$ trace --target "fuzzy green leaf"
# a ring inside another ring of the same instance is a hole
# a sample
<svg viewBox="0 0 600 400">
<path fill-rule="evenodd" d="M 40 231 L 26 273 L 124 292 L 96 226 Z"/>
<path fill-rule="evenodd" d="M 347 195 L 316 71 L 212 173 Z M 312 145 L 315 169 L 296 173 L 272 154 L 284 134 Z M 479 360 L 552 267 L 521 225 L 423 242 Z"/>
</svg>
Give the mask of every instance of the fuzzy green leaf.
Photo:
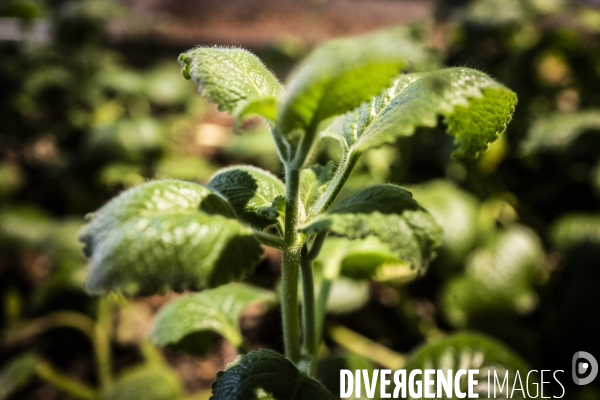
<svg viewBox="0 0 600 400">
<path fill-rule="evenodd" d="M 216 381 L 212 385 L 212 400 L 248 400 L 270 398 L 280 400 L 334 400 L 333 396 L 318 382 L 300 371 L 293 363 L 281 355 L 271 351 L 262 349 L 239 357 L 235 362 L 229 365 L 226 370 L 218 373 Z"/>
<path fill-rule="evenodd" d="M 237 166 L 219 170 L 210 180 L 207 186 L 228 200 L 239 219 L 257 228 L 261 229 L 283 220 L 273 203 L 277 198 L 285 196 L 285 185 L 278 178 L 267 171 L 251 166 Z"/>
<path fill-rule="evenodd" d="M 348 38 L 331 41 L 318 48 L 304 60 L 300 64 L 292 74 L 287 94 L 282 107 L 280 127 L 281 131 L 290 138 L 293 133 L 299 131 L 313 134 L 319 122 L 329 117 L 346 112 L 369 100 L 384 88 L 389 86 L 391 81 L 401 70 L 412 67 L 422 67 L 431 63 L 429 55 L 422 45 L 412 38 L 407 28 L 396 28 L 356 38 Z"/>
<path fill-rule="evenodd" d="M 468 192 L 462 190 L 450 181 L 437 180 L 417 185 L 410 188 L 416 201 L 432 214 L 436 221 L 444 230 L 442 245 L 440 249 L 440 259 L 454 265 L 460 264 L 475 245 L 478 237 L 479 204 L 476 198 Z"/>
<path fill-rule="evenodd" d="M 523 386 L 530 368 L 517 354 L 498 341 L 480 334 L 468 333 L 460 333 L 448 337 L 436 343 L 426 344 L 415 351 L 409 359 L 406 365 L 407 374 L 416 369 L 441 369 L 446 375 L 450 369 L 455 372 L 460 369 L 479 369 L 479 374 L 474 375 L 474 379 L 478 380 L 479 384 L 475 386 L 474 392 L 483 398 L 488 396 L 488 374 L 491 374 L 490 382 L 494 382 L 494 371 L 501 383 L 507 371 L 509 377 L 508 382 L 511 390 L 518 370 Z M 463 376 L 461 382 L 461 391 L 466 393 L 466 376 Z M 441 394 L 437 393 L 436 398 L 448 398 Z M 517 380 L 517 396 L 521 393 L 518 389 L 519 385 Z M 437 388 L 433 386 L 430 392 L 435 392 Z M 435 374 L 432 378 L 437 381 Z M 455 399 L 454 395 L 448 399 Z"/>
<path fill-rule="evenodd" d="M 138 367 L 126 372 L 116 383 L 107 394 L 101 398 L 108 400 L 178 400 L 184 397 L 178 377 L 169 369 L 161 365 L 147 365 L 149 366 Z"/>
<path fill-rule="evenodd" d="M 274 303 L 276 299 L 274 292 L 238 283 L 231 283 L 216 288 L 176 299 L 166 305 L 158 314 L 155 321 L 152 334 L 153 341 L 159 346 L 174 345 L 186 340 L 191 345 L 191 341 L 201 344 L 193 347 L 206 349 L 205 343 L 210 333 L 215 333 L 224 337 L 237 348 L 242 345 L 242 336 L 239 326 L 239 317 L 243 310 L 252 303 Z"/>
<path fill-rule="evenodd" d="M 470 318 L 478 314 L 494 311 L 510 311 L 524 314 L 531 311 L 537 305 L 537 296 L 532 286 L 532 281 L 535 276 L 540 274 L 544 257 L 544 253 L 540 240 L 534 232 L 522 226 L 514 226 L 497 235 L 483 248 L 476 250 L 467 262 L 465 274 L 448 282 L 442 294 L 442 303 L 444 312 L 452 324 L 456 326 L 464 326 L 468 324 Z"/>
<path fill-rule="evenodd" d="M 227 202 L 210 190 L 198 184 L 172 180 L 148 182 L 123 192 L 91 216 L 89 223 L 82 231 L 80 238 L 85 244 L 84 252 L 91 260 L 91 267 L 87 282 L 88 291 L 104 293 L 118 290 L 126 294 L 149 294 L 170 290 L 181 291 L 221 285 L 239 277 L 254 266 L 262 254 L 262 250 L 251 230 L 233 218 L 233 212 Z"/>
<path fill-rule="evenodd" d="M 180 55 L 179 59 L 184 77 L 191 78 L 198 87 L 202 95 L 218 105 L 219 109 L 227 112 L 237 118 L 241 119 L 253 116 L 261 116 L 272 120 L 276 114 L 276 102 L 272 100 L 277 98 L 283 89 L 276 78 L 262 63 L 256 56 L 245 50 L 236 48 L 198 47 Z"/>
<path fill-rule="evenodd" d="M 481 72 L 466 68 L 449 68 L 433 72 L 409 74 L 400 76 L 391 87 L 370 102 L 362 105 L 357 109 L 337 118 L 324 134 L 339 140 L 344 149 L 353 149 L 361 152 L 393 141 L 399 137 L 412 135 L 417 127 L 436 127 L 439 115 L 443 117 L 449 134 L 455 137 L 456 149 L 452 156 L 475 158 L 482 152 L 504 132 L 517 102 L 516 94 Z"/>
<path fill-rule="evenodd" d="M 522 153 L 526 155 L 548 151 L 568 148 L 579 136 L 588 131 L 600 131 L 600 110 L 593 111 L 584 111 L 575 113 L 563 114 L 558 114 L 538 119 L 532 126 L 528 133 L 527 137 L 522 144 Z"/>
<path fill-rule="evenodd" d="M 572 213 L 561 217 L 558 221 L 554 223 L 551 232 L 552 241 L 557 248 L 563 251 L 575 246 L 588 243 L 600 244 L 600 214 L 594 213 Z"/>
<path fill-rule="evenodd" d="M 410 264 L 412 268 L 416 268 L 421 271 L 425 269 L 429 262 L 435 255 L 434 249 L 440 244 L 442 231 L 430 214 L 417 204 L 409 191 L 393 185 L 386 184 L 372 186 L 344 199 L 334 206 L 325 214 L 319 215 L 301 227 L 300 231 L 312 234 L 323 231 L 327 231 L 346 236 L 351 239 L 356 239 L 374 236 L 382 243 L 389 247 L 389 251 L 399 259 Z"/>
</svg>

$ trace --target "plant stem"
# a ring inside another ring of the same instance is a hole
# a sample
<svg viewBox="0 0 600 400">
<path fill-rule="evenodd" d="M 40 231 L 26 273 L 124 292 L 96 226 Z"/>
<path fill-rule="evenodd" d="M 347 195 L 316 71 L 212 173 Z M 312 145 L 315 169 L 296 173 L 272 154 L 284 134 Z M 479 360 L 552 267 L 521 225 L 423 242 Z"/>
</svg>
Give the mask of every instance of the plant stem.
<svg viewBox="0 0 600 400">
<path fill-rule="evenodd" d="M 313 217 L 327 211 L 343 187 L 353 170 L 361 154 L 354 151 L 350 151 L 339 164 L 333 177 L 322 196 L 320 196 L 310 213 L 310 217 Z"/>
<path fill-rule="evenodd" d="M 282 319 L 284 336 L 285 352 L 287 357 L 293 362 L 298 362 L 300 355 L 300 349 L 298 299 L 298 278 L 301 259 L 301 246 L 297 232 L 298 220 L 299 196 L 299 187 L 300 169 L 286 165 L 286 201 L 285 226 L 284 239 L 286 247 L 283 251 L 282 280 Z"/>
<path fill-rule="evenodd" d="M 90 341 L 93 347 L 98 377 L 99 381 L 103 388 L 109 386 L 111 382 L 110 365 L 110 341 L 109 336 L 106 332 L 104 327 L 101 323 L 97 323 L 86 315 L 77 312 L 69 311 L 57 311 L 40 318 L 30 321 L 22 326 L 10 331 L 5 335 L 4 344 L 15 343 L 24 340 L 53 328 L 66 327 L 78 330 L 86 336 Z M 99 315 L 100 318 L 106 318 L 106 316 Z"/>
<path fill-rule="evenodd" d="M 373 361 L 382 366 L 394 370 L 403 368 L 406 363 L 406 358 L 402 355 L 353 331 L 341 326 L 336 326 L 329 329 L 329 335 L 331 339 L 343 347 L 355 353 Z"/>
<path fill-rule="evenodd" d="M 35 367 L 35 373 L 39 378 L 74 398 L 86 400 L 94 400 L 98 398 L 96 392 L 88 386 L 76 381 L 54 369 L 52 366 L 44 361 L 38 361 Z"/>
<path fill-rule="evenodd" d="M 316 371 L 316 359 L 318 348 L 318 340 L 316 328 L 315 307 L 315 298 L 312 265 L 312 259 L 309 258 L 306 246 L 304 246 L 301 257 L 301 272 L 302 276 L 303 304 L 302 310 L 303 314 L 303 341 L 302 356 L 307 359 L 307 369 L 306 373 L 313 375 Z"/>
<path fill-rule="evenodd" d="M 94 331 L 93 342 L 95 350 L 95 355 L 98 372 L 98 377 L 101 387 L 105 389 L 112 387 L 111 362 L 110 333 L 112 326 L 112 321 L 111 308 L 105 298 L 100 298 L 98 305 L 98 311 L 97 322 L 94 327 Z"/>
</svg>

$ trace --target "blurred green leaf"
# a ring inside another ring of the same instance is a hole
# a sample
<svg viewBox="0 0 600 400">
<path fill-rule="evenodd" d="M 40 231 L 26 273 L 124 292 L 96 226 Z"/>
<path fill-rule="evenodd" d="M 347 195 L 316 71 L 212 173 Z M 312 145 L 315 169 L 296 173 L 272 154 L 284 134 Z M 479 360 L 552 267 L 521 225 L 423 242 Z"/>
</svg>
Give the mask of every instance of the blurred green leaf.
<svg viewBox="0 0 600 400">
<path fill-rule="evenodd" d="M 436 180 L 413 186 L 410 189 L 416 201 L 428 211 L 443 229 L 443 236 L 439 259 L 443 262 L 453 265 L 461 263 L 476 244 L 478 237 L 478 227 L 479 203 L 473 195 L 459 188 L 450 181 Z"/>
<path fill-rule="evenodd" d="M 122 375 L 112 388 L 108 392 L 104 394 L 102 398 L 108 400 L 178 400 L 184 397 L 179 380 L 176 374 L 165 366 L 151 364 L 133 368 Z"/>
<path fill-rule="evenodd" d="M 477 0 L 472 2 L 466 9 L 465 18 L 467 22 L 474 24 L 486 26 L 499 26 L 511 24 L 517 24 L 525 22 L 528 15 L 527 11 L 526 2 L 522 0 Z"/>
<path fill-rule="evenodd" d="M 570 213 L 559 218 L 553 225 L 551 229 L 551 236 L 553 244 L 559 249 L 564 251 L 577 245 L 588 243 L 600 244 L 600 214 L 592 213 Z"/>
<path fill-rule="evenodd" d="M 410 192 L 397 186 L 388 184 L 372 186 L 346 198 L 335 205 L 325 214 L 319 215 L 301 227 L 300 231 L 311 234 L 326 231 L 346 236 L 351 239 L 364 238 L 368 236 L 374 236 L 387 246 L 389 251 L 400 260 L 409 263 L 411 267 L 421 271 L 425 269 L 429 262 L 435 255 L 434 249 L 440 244 L 442 232 L 440 227 L 436 224 L 432 216 L 417 204 Z"/>
<path fill-rule="evenodd" d="M 283 198 L 285 194 L 285 185 L 278 178 L 267 171 L 251 166 L 235 166 L 220 170 L 212 176 L 207 186 L 212 190 L 220 194 L 230 203 L 239 219 L 261 229 L 278 222 L 283 226 L 283 220 L 277 208 L 273 206 L 277 198 Z"/>
<path fill-rule="evenodd" d="M 35 366 L 38 360 L 37 357 L 31 354 L 25 354 L 12 359 L 0 370 L 0 400 L 8 399 L 15 393 L 29 383 L 30 379 L 34 374 Z"/>
<path fill-rule="evenodd" d="M 0 246 L 7 247 L 7 246 L 19 248 L 29 248 L 38 247 L 49 234 L 51 231 L 51 224 L 47 215 L 38 209 L 33 207 L 21 206 L 23 207 L 6 207 L 0 208 Z"/>
<path fill-rule="evenodd" d="M 181 78 L 180 71 L 169 63 L 169 65 L 160 65 L 149 72 L 144 81 L 144 90 L 150 101 L 155 104 L 163 106 L 168 106 L 183 105 L 191 96 L 192 92 L 189 85 Z"/>
<path fill-rule="evenodd" d="M 212 386 L 213 400 L 242 400 L 267 398 L 293 400 L 334 400 L 333 396 L 317 381 L 301 372 L 291 361 L 279 354 L 268 350 L 261 349 L 239 357 L 234 363 L 228 365 L 226 370 L 218 373 L 216 381 Z"/>
<path fill-rule="evenodd" d="M 417 127 L 433 127 L 437 125 L 438 116 L 443 116 L 449 134 L 455 137 L 455 143 L 458 147 L 453 156 L 475 158 L 482 152 L 504 132 L 513 112 L 517 99 L 515 94 L 482 72 L 466 68 L 449 68 L 433 72 L 401 75 L 390 88 L 386 90 L 372 101 L 336 119 L 323 134 L 339 141 L 344 149 L 363 151 L 394 141 L 399 137 L 412 135 Z"/>
<path fill-rule="evenodd" d="M 196 184 L 172 180 L 148 182 L 123 192 L 91 216 L 88 224 L 81 233 L 81 239 L 85 244 L 84 252 L 91 260 L 91 268 L 86 287 L 91 291 L 104 293 L 116 290 L 131 295 L 138 293 L 148 294 L 170 290 L 196 290 L 209 286 L 217 286 L 238 278 L 255 265 L 263 251 L 250 230 L 233 218 L 233 211 L 223 199 L 205 187 Z"/>
<path fill-rule="evenodd" d="M 351 313 L 364 307 L 370 301 L 370 283 L 366 280 L 358 280 L 341 276 L 332 282 L 326 306 L 326 311 L 328 314 L 341 315 Z"/>
<path fill-rule="evenodd" d="M 269 130 L 259 126 L 257 129 L 249 130 L 242 135 L 238 135 L 234 136 L 229 146 L 225 149 L 227 156 L 240 161 L 250 161 L 254 164 L 269 170 L 275 171 L 281 168 L 281 163 L 278 157 L 276 147 Z"/>
<path fill-rule="evenodd" d="M 446 371 L 450 370 L 455 371 L 462 369 L 479 369 L 479 374 L 473 377 L 480 383 L 474 387 L 474 393 L 482 397 L 487 396 L 488 392 L 488 374 L 491 374 L 491 383 L 496 372 L 501 382 L 508 371 L 508 385 L 512 388 L 518 370 L 523 385 L 530 368 L 518 355 L 498 341 L 480 334 L 470 333 L 459 333 L 443 339 L 438 342 L 424 345 L 419 348 L 410 356 L 406 365 L 407 375 L 414 369 L 432 369 Z M 466 375 L 461 378 L 461 391 L 466 391 Z"/>
<path fill-rule="evenodd" d="M 565 114 L 556 114 L 541 118 L 534 122 L 527 135 L 527 137 L 522 144 L 522 153 L 527 155 L 537 153 L 550 151 L 565 150 L 582 134 L 589 131 L 600 131 L 600 110 L 591 110 Z"/>
<path fill-rule="evenodd" d="M 158 163 L 156 167 L 156 177 L 159 179 L 180 179 L 184 180 L 205 182 L 209 180 L 210 176 L 215 173 L 217 167 L 205 159 L 192 156 L 186 156 L 177 154 L 173 154 L 162 158 Z"/>
<path fill-rule="evenodd" d="M 535 277 L 540 275 L 544 259 L 544 253 L 539 239 L 534 232 L 523 226 L 512 226 L 496 235 L 490 242 L 483 247 L 476 250 L 469 259 L 466 266 L 465 274 L 448 281 L 442 293 L 442 308 L 447 318 L 453 325 L 461 327 L 467 325 L 470 318 L 479 313 L 486 313 L 506 310 L 523 314 L 531 311 L 537 304 L 537 295 L 532 286 Z"/>
<path fill-rule="evenodd" d="M 183 68 L 183 77 L 191 78 L 199 88 L 203 96 L 216 103 L 221 111 L 225 111 L 237 118 L 258 114 L 266 118 L 270 118 L 274 115 L 275 103 L 268 100 L 278 96 L 283 89 L 276 78 L 262 63 L 257 57 L 245 50 L 233 48 L 200 47 L 179 55 L 179 61 Z M 259 103 L 262 107 L 256 107 Z"/>
<path fill-rule="evenodd" d="M 8 163 L 0 163 L 0 200 L 12 194 L 20 188 L 23 184 L 23 176 L 19 169 L 15 165 Z"/>
<path fill-rule="evenodd" d="M 162 309 L 156 317 L 152 334 L 153 341 L 159 346 L 176 345 L 185 341 L 186 349 L 201 355 L 211 343 L 207 343 L 212 336 L 207 337 L 204 333 L 211 332 L 223 336 L 232 344 L 238 348 L 243 345 L 243 340 L 239 325 L 239 318 L 243 310 L 251 304 L 260 303 L 273 303 L 277 300 L 274 292 L 238 283 L 231 283 L 217 288 L 173 300 Z"/>
<path fill-rule="evenodd" d="M 409 29 L 404 26 L 354 38 L 337 39 L 326 43 L 315 50 L 297 66 L 290 76 L 289 87 L 281 110 L 280 131 L 290 139 L 299 132 L 309 135 L 315 135 L 318 124 L 329 117 L 349 111 L 371 98 L 390 85 L 392 79 L 402 70 L 410 68 L 424 68 L 433 64 L 430 55 L 419 41 L 412 37 Z M 305 140 L 313 141 L 312 137 Z"/>
<path fill-rule="evenodd" d="M 147 156 L 159 153 L 162 150 L 165 143 L 165 133 L 164 128 L 157 120 L 147 117 L 132 119 L 123 119 L 107 125 L 94 129 L 88 139 L 87 150 L 91 155 L 105 162 L 107 160 L 142 161 Z"/>
</svg>

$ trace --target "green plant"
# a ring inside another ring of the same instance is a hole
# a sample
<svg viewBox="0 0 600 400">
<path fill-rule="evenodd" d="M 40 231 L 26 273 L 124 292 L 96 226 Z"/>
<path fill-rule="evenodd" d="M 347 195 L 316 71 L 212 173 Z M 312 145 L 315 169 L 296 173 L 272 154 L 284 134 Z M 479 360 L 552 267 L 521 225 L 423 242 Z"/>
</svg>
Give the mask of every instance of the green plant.
<svg viewBox="0 0 600 400">
<path fill-rule="evenodd" d="M 261 244 L 281 250 L 283 260 L 280 296 L 286 357 L 264 350 L 248 353 L 218 376 L 213 388 L 214 399 L 275 398 L 332 398 L 328 391 L 312 378 L 315 371 L 329 290 L 342 271 L 341 264 L 321 268 L 316 294 L 313 264 L 329 235 L 344 237 L 343 269 L 371 279 L 387 268 L 409 277 L 424 272 L 441 240 L 442 231 L 432 216 L 413 199 L 410 191 L 392 184 L 373 185 L 336 201 L 359 158 L 367 151 L 413 134 L 416 128 L 437 126 L 440 116 L 455 139 L 457 157 L 477 158 L 505 130 L 517 101 L 514 93 L 481 72 L 466 68 L 452 68 L 423 72 L 406 72 L 431 68 L 430 54 L 408 38 L 403 30 L 390 30 L 363 37 L 333 41 L 317 49 L 302 62 L 284 88 L 253 54 L 238 48 L 199 47 L 179 56 L 184 76 L 197 84 L 204 96 L 234 117 L 239 131 L 247 118 L 259 117 L 267 121 L 285 172 L 285 182 L 265 170 L 247 166 L 235 166 L 218 171 L 206 185 L 173 180 L 150 181 L 125 191 L 91 216 L 81 235 L 91 266 L 86 288 L 95 293 L 123 292 L 129 296 L 220 287 L 173 301 L 157 318 L 153 338 L 157 343 L 177 345 L 201 353 L 208 337 L 219 333 L 245 352 L 237 322 L 238 313 L 251 301 L 273 302 L 274 296 L 266 291 L 230 282 L 250 271 L 262 256 Z M 342 155 L 339 164 L 311 165 L 318 143 L 324 136 L 338 141 Z"/>
</svg>

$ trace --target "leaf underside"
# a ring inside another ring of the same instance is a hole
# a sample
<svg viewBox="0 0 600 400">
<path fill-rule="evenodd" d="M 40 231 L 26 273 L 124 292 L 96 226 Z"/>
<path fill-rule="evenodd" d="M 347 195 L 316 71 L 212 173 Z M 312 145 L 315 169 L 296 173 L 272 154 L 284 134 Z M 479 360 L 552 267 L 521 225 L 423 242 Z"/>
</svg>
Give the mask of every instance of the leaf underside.
<svg viewBox="0 0 600 400">
<path fill-rule="evenodd" d="M 231 283 L 219 287 L 176 299 L 167 304 L 156 317 L 151 337 L 156 344 L 161 346 L 170 345 L 176 345 L 189 335 L 211 332 L 221 335 L 236 347 L 242 345 L 242 336 L 239 326 L 239 318 L 242 311 L 252 303 L 274 303 L 276 299 L 274 292 L 238 283 Z"/>
<path fill-rule="evenodd" d="M 92 292 L 106 293 L 112 291 L 120 291 L 128 295 L 175 291 L 194 290 L 221 285 L 239 277 L 254 266 L 262 254 L 262 250 L 251 229 L 237 221 L 230 206 L 214 192 L 198 184 L 172 180 L 150 182 L 137 186 L 122 193 L 92 215 L 88 224 L 81 232 L 80 238 L 85 244 L 84 252 L 92 261 L 86 287 Z"/>
<path fill-rule="evenodd" d="M 212 400 L 244 400 L 266 398 L 293 400 L 334 400 L 333 396 L 318 382 L 301 372 L 291 361 L 279 354 L 268 350 L 261 349 L 239 357 L 236 361 L 228 366 L 226 370 L 218 373 L 216 381 L 212 384 Z"/>
<path fill-rule="evenodd" d="M 439 117 L 443 117 L 449 134 L 455 137 L 456 150 L 452 155 L 456 157 L 476 158 L 505 131 L 506 127 L 512 116 L 517 99 L 515 94 L 483 73 L 472 69 L 464 68 L 449 68 L 432 72 L 401 75 L 390 88 L 384 91 L 377 97 L 346 114 L 337 118 L 323 134 L 339 141 L 344 149 L 362 152 L 394 141 L 399 137 L 412 135 L 417 127 L 433 127 L 437 125 Z"/>
<path fill-rule="evenodd" d="M 409 263 L 412 268 L 416 268 L 420 271 L 424 270 L 430 261 L 435 255 L 434 249 L 440 244 L 442 231 L 431 215 L 417 204 L 409 191 L 393 185 L 384 184 L 370 187 L 344 199 L 330 209 L 327 213 L 316 217 L 300 228 L 300 231 L 311 234 L 326 231 L 345 236 L 351 239 L 356 239 L 374 236 L 382 243 L 388 246 L 391 253 L 400 260 Z"/>
</svg>

